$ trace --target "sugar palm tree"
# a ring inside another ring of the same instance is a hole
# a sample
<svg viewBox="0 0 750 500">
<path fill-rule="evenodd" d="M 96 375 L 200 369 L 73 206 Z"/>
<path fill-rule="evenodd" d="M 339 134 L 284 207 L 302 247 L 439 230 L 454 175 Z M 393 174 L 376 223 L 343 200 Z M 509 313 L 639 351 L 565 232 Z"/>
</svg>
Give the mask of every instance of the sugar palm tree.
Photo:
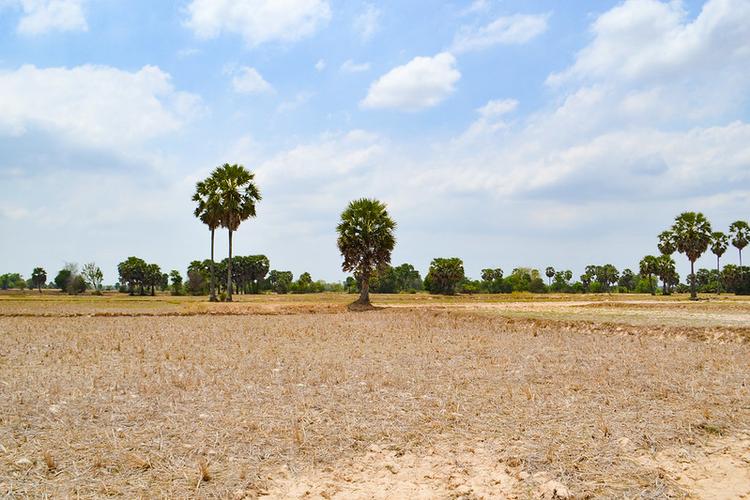
<svg viewBox="0 0 750 500">
<path fill-rule="evenodd" d="M 214 253 L 215 232 L 221 225 L 221 202 L 216 181 L 212 175 L 202 181 L 199 181 L 196 185 L 196 190 L 192 198 L 197 204 L 194 214 L 201 222 L 207 225 L 210 232 L 211 245 L 210 252 L 210 296 L 209 300 L 213 302 L 217 301 L 215 287 L 215 276 Z"/>
<path fill-rule="evenodd" d="M 675 248 L 681 253 L 685 254 L 690 262 L 691 268 L 690 287 L 691 285 L 691 300 L 697 300 L 695 273 L 694 272 L 694 263 L 708 248 L 711 242 L 711 238 L 712 232 L 710 223 L 702 213 L 698 212 L 684 212 L 676 218 L 671 230 L 674 235 Z"/>
<path fill-rule="evenodd" d="M 747 246 L 750 241 L 750 227 L 746 221 L 738 220 L 731 224 L 729 228 L 729 232 L 732 238 L 731 242 L 733 246 L 737 248 L 739 253 L 739 261 L 740 269 L 742 272 L 742 262 L 741 251 Z"/>
<path fill-rule="evenodd" d="M 720 294 L 721 290 L 721 282 L 720 259 L 727 249 L 728 248 L 729 240 L 728 236 L 722 232 L 713 232 L 711 235 L 711 244 L 710 248 L 712 253 L 717 257 L 717 294 Z"/>
<path fill-rule="evenodd" d="M 40 267 L 36 267 L 33 271 L 31 277 L 32 284 L 38 289 L 39 293 L 41 293 L 41 286 L 46 283 L 47 275 L 45 270 Z"/>
<path fill-rule="evenodd" d="M 232 236 L 243 221 L 256 216 L 256 203 L 262 199 L 260 192 L 254 182 L 254 174 L 241 165 L 224 164 L 213 171 L 211 175 L 216 183 L 219 202 L 221 207 L 220 212 L 221 225 L 228 229 L 229 245 L 229 254 L 227 270 L 227 301 L 232 301 Z"/>
<path fill-rule="evenodd" d="M 657 247 L 662 255 L 672 255 L 676 250 L 675 241 L 675 237 L 672 231 L 666 230 L 659 234 L 658 238 L 659 240 Z"/>
<path fill-rule="evenodd" d="M 396 225 L 387 212 L 386 205 L 374 199 L 367 199 L 363 198 L 351 202 L 341 216 L 341 221 L 337 228 L 338 237 L 337 242 L 338 247 L 344 259 L 342 269 L 346 272 L 354 272 L 355 276 L 360 282 L 360 298 L 354 303 L 365 306 L 370 305 L 369 292 L 369 281 L 376 269 L 381 268 L 390 263 L 391 255 L 395 245 L 394 232 Z"/>
<path fill-rule="evenodd" d="M 548 285 L 551 286 L 551 279 L 554 277 L 555 273 L 555 269 L 551 266 L 550 266 L 546 268 L 545 273 L 545 274 L 548 278 Z"/>
<path fill-rule="evenodd" d="M 639 272 L 642 277 L 646 276 L 648 280 L 650 290 L 652 295 L 655 295 L 655 285 L 652 279 L 652 275 L 658 273 L 658 258 L 652 255 L 647 255 L 640 261 L 639 266 Z"/>
</svg>

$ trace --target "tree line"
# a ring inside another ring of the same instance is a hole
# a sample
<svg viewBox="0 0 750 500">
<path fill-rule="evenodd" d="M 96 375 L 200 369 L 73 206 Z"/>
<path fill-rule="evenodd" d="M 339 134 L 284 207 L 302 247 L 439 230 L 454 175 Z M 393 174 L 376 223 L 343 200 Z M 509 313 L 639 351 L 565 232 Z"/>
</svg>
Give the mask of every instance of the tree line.
<svg viewBox="0 0 750 500">
<path fill-rule="evenodd" d="M 695 300 L 698 292 L 750 293 L 750 273 L 742 264 L 742 251 L 750 241 L 750 225 L 741 219 L 729 225 L 728 233 L 713 230 L 707 218 L 701 212 L 685 212 L 676 217 L 671 227 L 658 235 L 656 247 L 660 255 L 647 255 L 640 260 L 637 272 L 630 269 L 619 270 L 612 264 L 591 264 L 576 281 L 571 271 L 546 267 L 543 274 L 534 268 L 516 268 L 508 275 L 499 267 L 482 269 L 480 279 L 471 279 L 465 275 L 463 261 L 457 257 L 434 258 L 424 279 L 412 264 L 405 263 L 395 267 L 391 266 L 391 255 L 395 247 L 396 222 L 389 215 L 385 204 L 377 200 L 364 198 L 352 201 L 342 213 L 336 229 L 338 248 L 342 256 L 342 270 L 352 274 L 343 284 L 313 281 L 309 273 L 302 273 L 296 281 L 291 271 L 272 270 L 269 259 L 265 255 L 233 256 L 232 238 L 243 222 L 256 216 L 256 205 L 262 198 L 253 173 L 241 165 L 225 164 L 213 170 L 207 178 L 198 182 L 192 198 L 196 205 L 194 215 L 208 228 L 210 237 L 210 259 L 192 261 L 188 267 L 186 282 L 176 269 L 164 274 L 157 264 L 150 264 L 137 257 L 130 257 L 118 265 L 119 289 L 130 294 L 155 294 L 157 289 L 175 294 L 208 295 L 211 301 L 231 301 L 233 293 L 308 293 L 324 291 L 359 293 L 358 305 L 370 305 L 369 293 L 413 293 L 423 290 L 434 294 L 535 292 L 584 293 L 636 292 L 656 294 L 659 280 L 662 294 L 689 291 Z M 67 265 L 54 280 L 55 286 L 70 293 L 79 293 L 90 287 L 98 293 L 101 289 L 101 271 L 91 262 L 79 272 L 76 265 Z M 36 267 L 29 282 L 17 274 L 0 275 L 0 288 L 32 287 L 41 289 L 46 280 L 46 271 Z M 214 253 L 216 229 L 226 229 L 228 237 L 228 256 L 217 263 Z M 681 283 L 673 256 L 676 252 L 684 254 L 689 262 L 691 271 L 686 283 Z M 695 269 L 695 261 L 709 250 L 716 256 L 716 269 Z M 720 260 L 731 244 L 739 251 L 739 266 L 730 264 L 721 267 Z"/>
</svg>

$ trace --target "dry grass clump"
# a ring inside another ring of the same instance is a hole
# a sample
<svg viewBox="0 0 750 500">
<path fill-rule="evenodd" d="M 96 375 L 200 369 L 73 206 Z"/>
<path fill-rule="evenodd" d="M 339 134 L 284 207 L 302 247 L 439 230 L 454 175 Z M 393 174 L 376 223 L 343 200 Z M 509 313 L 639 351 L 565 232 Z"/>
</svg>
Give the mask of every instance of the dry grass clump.
<svg viewBox="0 0 750 500">
<path fill-rule="evenodd" d="M 448 456 L 455 450 L 477 447 L 484 457 L 496 457 L 513 477 L 519 494 L 529 494 L 538 478 L 559 482 L 581 497 L 681 495 L 681 486 L 658 469 L 637 458 L 677 446 L 692 448 L 717 437 L 746 431 L 750 416 L 750 345 L 740 336 L 686 336 L 676 327 L 652 329 L 586 323 L 509 319 L 490 314 L 429 308 L 380 310 L 358 315 L 342 309 L 326 314 L 85 317 L 0 317 L 0 382 L 0 494 L 23 496 L 69 496 L 184 497 L 194 495 L 217 497 L 260 494 L 272 488 L 276 481 L 314 470 L 347 474 L 375 445 L 388 450 L 388 457 Z M 38 464 L 27 457 L 44 457 Z"/>
</svg>

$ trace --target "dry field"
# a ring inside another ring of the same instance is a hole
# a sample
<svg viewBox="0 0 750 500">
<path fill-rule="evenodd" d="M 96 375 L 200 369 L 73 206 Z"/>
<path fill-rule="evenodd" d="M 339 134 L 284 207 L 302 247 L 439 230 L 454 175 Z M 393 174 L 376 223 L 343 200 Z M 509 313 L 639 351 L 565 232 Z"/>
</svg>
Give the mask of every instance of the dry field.
<svg viewBox="0 0 750 500">
<path fill-rule="evenodd" d="M 682 297 L 660 300 L 649 297 L 588 296 L 432 298 L 424 295 L 374 297 L 381 309 L 364 313 L 347 312 L 345 295 L 240 297 L 234 304 L 211 304 L 191 298 L 69 297 L 29 294 L 0 296 L 0 496 L 27 497 L 412 498 L 750 498 L 750 301 L 728 298 L 690 303 Z"/>
</svg>

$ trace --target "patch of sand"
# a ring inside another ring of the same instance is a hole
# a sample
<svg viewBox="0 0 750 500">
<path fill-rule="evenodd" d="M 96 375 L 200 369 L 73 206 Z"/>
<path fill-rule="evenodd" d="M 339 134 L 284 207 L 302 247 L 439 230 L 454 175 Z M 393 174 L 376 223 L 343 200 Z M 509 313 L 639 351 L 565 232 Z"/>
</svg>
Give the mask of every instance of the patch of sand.
<svg viewBox="0 0 750 500">
<path fill-rule="evenodd" d="M 685 448 L 672 448 L 662 451 L 651 457 L 641 457 L 640 461 L 644 464 L 664 471 L 692 498 L 723 500 L 733 500 L 750 499 L 750 436 L 719 438 L 700 448 L 695 447 Z"/>
</svg>

